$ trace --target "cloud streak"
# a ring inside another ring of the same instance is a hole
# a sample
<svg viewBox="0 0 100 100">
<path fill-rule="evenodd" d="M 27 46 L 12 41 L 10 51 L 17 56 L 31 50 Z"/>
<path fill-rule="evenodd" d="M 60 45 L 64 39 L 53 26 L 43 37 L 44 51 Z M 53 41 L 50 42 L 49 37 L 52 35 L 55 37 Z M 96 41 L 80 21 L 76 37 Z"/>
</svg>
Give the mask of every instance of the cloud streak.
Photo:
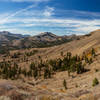
<svg viewBox="0 0 100 100">
<path fill-rule="evenodd" d="M 0 1 L 5 2 L 19 2 L 17 3 L 26 2 L 47 2 L 51 0 L 0 0 Z"/>
<path fill-rule="evenodd" d="M 16 11 L 16 12 L 9 15 L 4 19 L 0 22 L 0 24 L 3 24 L 10 21 L 8 20 L 13 17 L 26 11 L 34 7 L 36 7 L 37 4 L 33 5 L 31 5 L 23 9 Z"/>
<path fill-rule="evenodd" d="M 100 13 L 88 12 L 83 11 L 67 10 L 58 10 L 55 8 L 47 5 L 41 9 L 37 9 L 38 7 L 36 2 L 36 5 L 30 5 L 27 7 L 23 9 L 16 11 L 16 12 L 9 15 L 9 14 L 4 14 L 4 16 L 6 15 L 6 18 L 5 18 L 1 17 L 0 20 L 1 20 L 0 25 L 0 30 L 5 30 L 10 31 L 16 33 L 21 33 L 26 34 L 24 33 L 29 33 L 33 35 L 37 35 L 35 34 L 46 31 L 50 31 L 54 33 L 62 35 L 73 34 L 84 34 L 88 33 L 92 31 L 100 28 Z M 77 16 L 84 16 L 82 15 L 91 16 L 91 19 L 84 18 L 78 17 L 80 18 L 79 20 Z M 66 14 L 63 18 L 61 15 Z M 75 17 L 69 17 L 73 15 Z M 68 15 L 70 15 L 67 17 L 65 16 Z M 3 18 L 3 20 L 1 19 Z M 34 8 L 36 9 L 33 9 Z M 59 15 L 60 13 L 60 16 Z"/>
</svg>

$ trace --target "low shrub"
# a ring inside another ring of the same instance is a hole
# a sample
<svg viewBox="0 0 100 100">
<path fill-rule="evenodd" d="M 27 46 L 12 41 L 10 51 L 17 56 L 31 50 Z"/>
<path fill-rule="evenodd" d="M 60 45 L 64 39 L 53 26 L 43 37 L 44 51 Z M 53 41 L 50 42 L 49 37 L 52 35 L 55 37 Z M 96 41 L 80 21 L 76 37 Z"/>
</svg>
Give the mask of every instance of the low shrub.
<svg viewBox="0 0 100 100">
<path fill-rule="evenodd" d="M 97 78 L 96 77 L 93 81 L 92 87 L 93 85 L 93 87 L 99 84 L 99 82 Z"/>
</svg>

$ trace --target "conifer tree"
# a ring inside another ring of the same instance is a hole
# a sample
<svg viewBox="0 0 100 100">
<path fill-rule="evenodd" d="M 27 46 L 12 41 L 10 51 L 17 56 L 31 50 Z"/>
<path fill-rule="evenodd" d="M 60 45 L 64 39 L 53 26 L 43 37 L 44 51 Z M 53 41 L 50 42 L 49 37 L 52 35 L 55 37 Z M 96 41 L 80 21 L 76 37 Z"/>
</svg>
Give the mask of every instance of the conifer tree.
<svg viewBox="0 0 100 100">
<path fill-rule="evenodd" d="M 96 53 L 95 54 L 95 49 L 93 47 L 91 52 L 93 57 L 95 57 Z"/>
<path fill-rule="evenodd" d="M 67 88 L 67 84 L 65 79 L 64 78 L 63 85 L 66 90 Z"/>
</svg>

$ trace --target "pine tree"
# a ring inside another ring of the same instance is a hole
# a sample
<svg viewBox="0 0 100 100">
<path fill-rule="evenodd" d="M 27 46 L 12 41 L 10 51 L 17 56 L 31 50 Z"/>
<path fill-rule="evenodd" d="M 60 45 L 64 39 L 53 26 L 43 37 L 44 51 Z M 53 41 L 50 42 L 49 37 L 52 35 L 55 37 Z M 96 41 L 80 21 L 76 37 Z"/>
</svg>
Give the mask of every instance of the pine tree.
<svg viewBox="0 0 100 100">
<path fill-rule="evenodd" d="M 33 74 L 34 78 L 37 78 L 38 76 L 38 71 L 37 66 L 34 70 Z"/>
<path fill-rule="evenodd" d="M 67 84 L 65 79 L 64 78 L 63 85 L 66 90 L 67 88 Z"/>
<path fill-rule="evenodd" d="M 70 60 L 72 54 L 70 53 L 72 52 L 67 52 L 67 58 Z"/>
<path fill-rule="evenodd" d="M 95 50 L 93 47 L 91 52 L 93 57 L 97 56 L 96 55 Z"/>
<path fill-rule="evenodd" d="M 61 54 L 62 58 L 64 55 L 62 51 Z"/>
<path fill-rule="evenodd" d="M 48 71 L 47 67 L 44 71 L 44 79 L 47 79 L 48 77 Z"/>
<path fill-rule="evenodd" d="M 76 70 L 78 75 L 79 74 L 80 74 L 84 72 L 85 70 L 84 69 L 84 65 L 83 67 L 82 62 L 79 62 L 77 65 Z"/>
<path fill-rule="evenodd" d="M 30 65 L 30 70 L 35 70 L 35 65 L 36 64 L 32 63 Z"/>
</svg>

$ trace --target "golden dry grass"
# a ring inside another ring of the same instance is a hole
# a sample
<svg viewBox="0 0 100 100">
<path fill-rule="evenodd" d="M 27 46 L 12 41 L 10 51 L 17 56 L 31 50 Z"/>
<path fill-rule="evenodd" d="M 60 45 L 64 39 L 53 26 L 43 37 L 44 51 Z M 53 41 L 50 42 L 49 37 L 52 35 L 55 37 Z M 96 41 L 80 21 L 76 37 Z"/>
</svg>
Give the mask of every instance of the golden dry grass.
<svg viewBox="0 0 100 100">
<path fill-rule="evenodd" d="M 83 37 L 79 40 L 77 40 L 67 43 L 57 46 L 46 48 L 34 48 L 30 49 L 22 50 L 11 51 L 11 55 L 12 54 L 16 52 L 20 52 L 22 55 L 17 59 L 12 59 L 8 57 L 5 57 L 6 60 L 12 60 L 18 63 L 20 67 L 24 67 L 28 68 L 31 62 L 40 60 L 38 56 L 41 56 L 41 59 L 45 61 L 45 60 L 50 59 L 55 59 L 60 57 L 61 59 L 61 52 L 65 53 L 64 54 L 64 55 L 69 51 L 73 53 L 73 55 L 79 54 L 80 56 L 85 51 L 87 52 L 87 56 L 90 58 L 91 56 L 89 52 L 90 49 L 95 48 L 97 55 L 92 64 L 86 66 L 90 71 L 80 75 L 78 75 L 75 73 L 71 74 L 75 77 L 68 77 L 68 73 L 66 71 L 64 72 L 57 72 L 54 76 L 53 78 L 45 80 L 38 80 L 40 81 L 38 85 L 33 86 L 28 83 L 28 81 L 31 81 L 31 83 L 38 82 L 35 80 L 27 78 L 22 80 L 11 81 L 11 83 L 17 87 L 19 86 L 23 91 L 23 87 L 25 90 L 25 88 L 28 84 L 28 91 L 29 93 L 33 93 L 33 90 L 37 92 L 36 96 L 43 94 L 45 95 L 39 100 L 62 100 L 58 98 L 53 99 L 51 96 L 54 92 L 59 98 L 59 95 L 63 97 L 64 98 L 63 100 L 99 100 L 100 96 L 100 85 L 96 86 L 97 87 L 92 87 L 92 80 L 96 77 L 100 82 L 100 30 L 98 30 L 91 33 L 93 35 L 89 36 L 85 36 Z M 35 54 L 29 57 L 27 57 L 28 61 L 23 61 L 24 53 L 32 51 L 33 50 L 37 50 L 39 51 Z M 63 85 L 63 80 L 66 79 L 68 89 L 66 90 L 64 90 Z M 1 56 L 0 59 L 1 62 L 4 57 Z M 95 72 L 95 69 L 98 69 L 98 72 Z M 10 81 L 10 80 L 8 81 L 4 81 L 4 83 L 6 83 Z M 46 96 L 48 93 L 50 96 L 51 97 Z M 97 98 L 93 95 L 98 95 Z M 80 95 L 80 91 L 83 91 L 81 94 Z M 0 82 L 1 84 L 3 80 L 1 80 Z M 87 92 L 83 92 L 85 91 L 89 91 Z M 21 61 L 16 61 L 19 60 Z M 42 91 L 43 93 L 40 92 Z M 77 94 L 78 96 L 75 95 Z M 45 94 L 44 92 L 45 90 Z"/>
</svg>

